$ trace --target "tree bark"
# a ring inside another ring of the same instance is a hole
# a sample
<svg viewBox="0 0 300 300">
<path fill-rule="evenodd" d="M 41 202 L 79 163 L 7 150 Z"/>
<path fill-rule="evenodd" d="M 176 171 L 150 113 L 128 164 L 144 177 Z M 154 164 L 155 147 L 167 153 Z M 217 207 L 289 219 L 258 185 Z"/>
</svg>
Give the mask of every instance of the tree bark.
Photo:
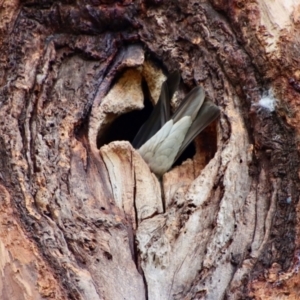
<svg viewBox="0 0 300 300">
<path fill-rule="evenodd" d="M 1 270 L 0 299 L 139 299 L 298 299 L 299 237 L 299 103 L 300 99 L 299 47 L 300 5 L 294 0 L 222 1 L 167 0 L 123 1 L 101 0 L 81 1 L 1 0 L 0 11 L 0 144 Z M 220 107 L 222 116 L 194 140 L 195 153 L 158 180 L 130 142 L 148 113 L 149 100 L 154 104 L 158 99 L 161 85 L 168 73 L 179 69 L 182 75 L 181 86 L 172 103 L 174 109 L 192 87 L 202 84 L 208 98 Z"/>
</svg>

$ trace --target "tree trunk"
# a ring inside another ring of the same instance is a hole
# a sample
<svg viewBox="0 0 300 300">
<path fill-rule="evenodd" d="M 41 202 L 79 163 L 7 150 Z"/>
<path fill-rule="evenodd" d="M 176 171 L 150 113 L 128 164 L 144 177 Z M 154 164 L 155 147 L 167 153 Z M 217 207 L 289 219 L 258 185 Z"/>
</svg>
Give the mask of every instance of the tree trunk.
<svg viewBox="0 0 300 300">
<path fill-rule="evenodd" d="M 298 299 L 299 265 L 299 154 L 300 48 L 300 4 L 293 0 L 225 1 L 219 0 L 113 1 L 109 0 L 69 1 L 1 0 L 0 5 L 1 58 L 0 63 L 0 144 L 1 270 L 0 299 L 155 299 Z M 157 101 L 162 83 L 168 73 L 178 69 L 182 75 L 180 90 L 172 101 L 175 108 L 191 88 L 202 84 L 208 98 L 221 108 L 221 117 L 197 137 L 186 159 L 158 180 L 138 153 L 129 143 L 149 114 L 152 104 Z"/>
</svg>

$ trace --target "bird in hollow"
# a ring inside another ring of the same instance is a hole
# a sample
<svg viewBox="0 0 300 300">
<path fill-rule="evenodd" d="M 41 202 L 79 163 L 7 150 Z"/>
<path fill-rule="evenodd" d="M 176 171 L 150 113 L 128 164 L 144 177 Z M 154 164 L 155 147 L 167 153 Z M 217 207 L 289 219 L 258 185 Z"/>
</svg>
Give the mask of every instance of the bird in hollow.
<svg viewBox="0 0 300 300">
<path fill-rule="evenodd" d="M 220 110 L 215 104 L 208 100 L 205 100 L 205 93 L 202 87 L 195 87 L 184 99 L 172 116 L 170 110 L 170 102 L 174 94 L 178 87 L 180 80 L 180 76 L 179 72 L 173 72 L 162 85 L 160 97 L 153 111 L 148 120 L 144 123 L 135 137 L 132 144 L 147 163 L 152 171 L 159 177 L 169 170 L 185 149 L 196 136 L 220 115 Z"/>
</svg>

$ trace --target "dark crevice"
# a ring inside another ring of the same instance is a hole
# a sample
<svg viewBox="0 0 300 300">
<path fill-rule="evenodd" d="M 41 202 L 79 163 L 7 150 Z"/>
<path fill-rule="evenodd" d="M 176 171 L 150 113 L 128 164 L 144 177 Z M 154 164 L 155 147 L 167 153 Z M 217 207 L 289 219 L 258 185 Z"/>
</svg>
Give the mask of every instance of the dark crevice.
<svg viewBox="0 0 300 300">
<path fill-rule="evenodd" d="M 177 160 L 173 165 L 173 167 L 181 165 L 183 162 L 189 158 L 193 158 L 196 153 L 195 145 L 193 141 L 192 143 L 189 144 L 189 145 L 183 152 Z"/>
<path fill-rule="evenodd" d="M 149 93 L 147 86 L 145 82 L 142 83 L 143 91 L 145 96 L 144 101 L 144 108 L 139 111 L 133 111 L 122 115 L 118 117 L 108 126 L 106 130 L 101 136 L 97 136 L 97 147 L 99 148 L 104 145 L 117 140 L 126 140 L 131 142 L 134 138 L 140 128 L 143 124 L 148 118 L 152 112 L 153 106 L 149 99 L 150 98 Z"/>
<path fill-rule="evenodd" d="M 145 290 L 145 299 L 148 300 L 149 299 L 148 294 L 148 287 L 147 282 L 143 271 L 141 268 L 141 274 L 143 279 Z"/>
<path fill-rule="evenodd" d="M 89 121 L 89 114 L 87 114 L 75 125 L 74 130 L 74 134 L 76 139 L 81 142 L 83 146 L 84 146 L 87 150 L 89 146 L 88 139 Z"/>
<path fill-rule="evenodd" d="M 133 258 L 136 265 L 136 267 L 138 271 L 142 277 L 145 289 L 145 299 L 148 300 L 148 288 L 147 283 L 141 264 L 140 260 L 141 258 L 139 254 L 137 241 L 136 238 L 136 234 L 134 234 L 134 240 L 133 247 L 134 249 Z M 139 224 L 138 223 L 138 217 L 135 200 L 136 200 L 136 177 L 134 172 L 134 207 L 136 222 L 136 231 L 137 229 Z"/>
</svg>

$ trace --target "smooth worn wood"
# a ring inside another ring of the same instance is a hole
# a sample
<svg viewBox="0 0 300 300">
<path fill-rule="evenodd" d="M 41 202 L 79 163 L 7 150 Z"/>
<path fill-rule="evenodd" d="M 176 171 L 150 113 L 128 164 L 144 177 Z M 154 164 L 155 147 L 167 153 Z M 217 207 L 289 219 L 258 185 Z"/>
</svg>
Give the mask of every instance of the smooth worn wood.
<svg viewBox="0 0 300 300">
<path fill-rule="evenodd" d="M 21 1 L 1 0 L 0 5 L 0 209 L 0 268 L 2 272 L 0 299 L 106 299 L 110 300 L 137 299 L 167 300 L 174 299 L 298 299 L 299 265 L 299 138 L 300 126 L 299 19 L 300 5 L 296 0 L 224 1 L 220 0 L 202 1 L 187 0 L 145 1 Z M 130 142 L 151 111 L 151 105 L 158 101 L 161 86 L 167 76 L 177 69 L 181 75 L 181 84 L 171 103 L 172 113 L 191 89 L 201 84 L 207 97 L 221 109 L 221 116 L 194 140 L 194 152 L 158 179 Z M 120 131 L 124 136 L 116 140 L 112 137 Z"/>
</svg>

